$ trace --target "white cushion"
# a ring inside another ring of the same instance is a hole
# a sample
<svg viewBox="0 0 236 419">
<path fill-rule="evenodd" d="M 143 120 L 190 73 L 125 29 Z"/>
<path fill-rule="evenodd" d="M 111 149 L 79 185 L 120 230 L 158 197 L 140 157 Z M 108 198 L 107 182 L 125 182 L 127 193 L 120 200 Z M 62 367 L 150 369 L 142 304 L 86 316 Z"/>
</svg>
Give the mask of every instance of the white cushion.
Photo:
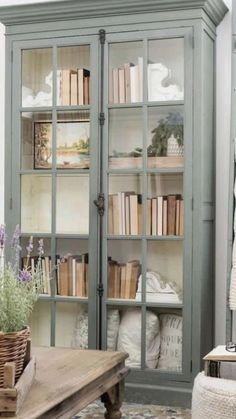
<svg viewBox="0 0 236 419">
<path fill-rule="evenodd" d="M 117 309 L 109 309 L 107 315 L 107 350 L 112 351 L 116 351 L 117 349 L 117 342 L 120 320 L 119 310 Z"/>
<path fill-rule="evenodd" d="M 182 372 L 182 317 L 178 315 L 172 314 L 162 314 L 159 316 L 160 320 L 161 328 L 160 333 L 161 337 L 160 352 L 160 357 L 156 368 L 160 370 Z"/>
<path fill-rule="evenodd" d="M 192 419 L 231 419 L 236 418 L 236 381 L 219 378 L 208 377 L 202 372 L 197 375 L 194 382 L 193 392 L 192 399 Z"/>
</svg>

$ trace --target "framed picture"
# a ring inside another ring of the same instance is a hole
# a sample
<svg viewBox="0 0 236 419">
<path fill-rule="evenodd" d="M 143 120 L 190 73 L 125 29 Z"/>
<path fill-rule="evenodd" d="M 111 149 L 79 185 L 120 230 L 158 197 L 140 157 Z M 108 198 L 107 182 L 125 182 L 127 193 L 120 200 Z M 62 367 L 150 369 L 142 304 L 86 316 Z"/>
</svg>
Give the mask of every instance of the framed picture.
<svg viewBox="0 0 236 419">
<path fill-rule="evenodd" d="M 83 120 L 81 121 L 58 121 L 57 125 L 56 136 L 57 145 L 56 148 L 56 168 L 69 169 L 77 168 L 88 169 L 90 163 L 89 148 L 90 126 L 89 120 Z M 47 121 L 34 122 L 34 169 L 50 169 L 52 166 L 52 123 Z"/>
</svg>

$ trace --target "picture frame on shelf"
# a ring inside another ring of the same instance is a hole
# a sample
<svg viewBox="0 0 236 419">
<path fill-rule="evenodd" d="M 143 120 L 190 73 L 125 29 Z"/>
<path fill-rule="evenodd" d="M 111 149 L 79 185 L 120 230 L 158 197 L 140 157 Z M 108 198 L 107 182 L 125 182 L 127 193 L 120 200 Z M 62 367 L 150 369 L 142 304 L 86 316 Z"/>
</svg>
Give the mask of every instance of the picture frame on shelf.
<svg viewBox="0 0 236 419">
<path fill-rule="evenodd" d="M 58 121 L 57 124 L 56 139 L 57 143 L 56 152 L 56 167 L 60 169 L 89 169 L 90 163 L 89 147 L 90 123 L 88 119 L 87 120 L 75 121 Z M 44 121 L 36 121 L 34 124 L 34 169 L 52 169 L 52 122 Z"/>
</svg>

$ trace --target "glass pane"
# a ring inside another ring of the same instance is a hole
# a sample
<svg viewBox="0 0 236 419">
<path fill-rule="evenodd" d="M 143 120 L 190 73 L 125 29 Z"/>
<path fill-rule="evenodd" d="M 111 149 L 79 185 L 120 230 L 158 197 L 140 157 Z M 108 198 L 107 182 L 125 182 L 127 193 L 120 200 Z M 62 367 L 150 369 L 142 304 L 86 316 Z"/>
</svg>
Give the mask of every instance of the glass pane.
<svg viewBox="0 0 236 419">
<path fill-rule="evenodd" d="M 141 42 L 126 42 L 122 43 L 118 43 L 110 44 L 109 49 L 109 104 L 142 102 L 143 98 L 143 47 Z"/>
<path fill-rule="evenodd" d="M 30 49 L 22 51 L 22 107 L 28 107 L 52 106 L 52 48 L 42 48 L 40 49 Z"/>
<path fill-rule="evenodd" d="M 142 113 L 142 109 L 137 108 L 135 109 L 114 109 L 109 111 L 109 169 L 135 168 L 142 168 L 142 138 L 143 134 Z"/>
<path fill-rule="evenodd" d="M 183 100 L 184 96 L 184 39 L 182 38 L 173 39 L 151 40 L 148 44 L 148 101 L 162 101 Z"/>
<path fill-rule="evenodd" d="M 89 45 L 82 45 L 80 46 L 76 46 L 62 47 L 58 48 L 58 69 L 57 74 L 58 78 L 57 95 L 57 104 L 65 106 L 70 105 L 72 106 L 77 105 L 88 105 L 90 102 L 90 49 Z"/>
<path fill-rule="evenodd" d="M 33 245 L 33 249 L 29 257 L 27 257 L 27 249 L 26 249 L 29 244 L 30 237 L 21 237 L 21 262 L 20 264 L 21 268 L 25 268 L 30 271 L 35 271 L 37 263 L 39 263 L 39 247 L 40 245 L 39 240 L 41 240 L 43 244 L 43 255 L 40 262 L 40 267 L 42 274 L 42 279 L 44 286 L 43 290 L 43 294 L 51 295 L 51 290 L 52 274 L 55 269 L 55 265 L 51 258 L 51 240 L 46 238 L 37 237 L 33 237 L 33 239 L 31 242 Z"/>
<path fill-rule="evenodd" d="M 165 241 L 148 241 L 147 258 L 147 268 L 145 284 L 146 284 L 146 302 L 165 303 L 182 303 L 183 285 L 183 241 L 180 240 L 176 241 L 167 240 Z M 142 277 L 140 277 L 139 285 L 137 295 L 137 297 L 140 301 L 142 288 L 141 285 Z"/>
<path fill-rule="evenodd" d="M 51 177 L 47 175 L 21 175 L 21 231 L 24 233 L 51 233 Z"/>
<path fill-rule="evenodd" d="M 29 321 L 29 325 L 31 329 L 31 337 L 33 346 L 50 346 L 50 314 L 51 308 L 50 303 L 46 301 L 38 300 L 30 317 Z"/>
<path fill-rule="evenodd" d="M 46 169 L 51 168 L 52 150 L 52 128 L 51 124 L 52 118 L 52 114 L 49 112 L 40 113 L 24 112 L 21 118 L 21 165 L 22 169 L 28 170 L 33 169 Z"/>
<path fill-rule="evenodd" d="M 141 242 L 132 240 L 133 241 L 126 240 L 121 242 L 117 240 L 109 240 L 108 245 L 108 271 L 107 275 L 108 277 L 107 294 L 108 298 L 123 299 L 135 299 L 141 272 Z"/>
<path fill-rule="evenodd" d="M 184 150 L 184 136 L 183 109 L 181 105 L 177 107 L 153 107 L 148 109 L 148 149 L 147 147 L 148 165 L 149 168 L 169 167 L 183 167 L 184 159 L 183 160 Z"/>
<path fill-rule="evenodd" d="M 115 351 L 115 350 L 128 353 L 129 355 L 125 362 L 128 367 L 132 368 L 141 369 L 141 308 L 127 308 L 117 309 L 117 307 L 110 306 L 107 311 L 107 350 Z"/>
<path fill-rule="evenodd" d="M 83 349 L 87 349 L 88 345 L 88 316 L 87 307 L 78 303 L 74 303 L 56 302 L 56 327 L 55 346 L 62 347 L 77 347 Z"/>
<path fill-rule="evenodd" d="M 182 316 L 180 310 L 171 312 L 162 310 L 162 311 L 153 308 L 146 311 L 146 367 L 150 369 L 157 369 L 158 371 L 182 372 Z"/>
<path fill-rule="evenodd" d="M 138 235 L 142 234 L 142 176 L 137 174 L 124 174 L 120 175 L 109 175 L 109 192 L 108 223 L 108 234 L 115 235 Z"/>
<path fill-rule="evenodd" d="M 62 234 L 89 234 L 89 175 L 65 175 L 63 176 L 57 176 L 57 188 L 56 211 L 56 232 Z"/>
<path fill-rule="evenodd" d="M 161 174 L 151 174 L 147 176 L 148 186 L 147 208 L 146 229 L 146 234 L 156 236 L 165 236 L 169 235 L 176 236 L 182 236 L 184 232 L 183 230 L 184 226 L 184 212 L 183 189 L 183 173 L 163 173 Z"/>
<path fill-rule="evenodd" d="M 57 262 L 56 294 L 63 296 L 71 296 L 83 298 L 88 298 L 89 271 L 88 240 L 61 239 L 57 239 Z"/>
<path fill-rule="evenodd" d="M 89 146 L 90 136 L 90 116 L 88 111 L 81 111 L 77 112 L 60 112 L 57 114 L 58 118 L 57 123 L 57 168 L 75 168 L 88 169 L 90 166 L 90 150 Z"/>
</svg>

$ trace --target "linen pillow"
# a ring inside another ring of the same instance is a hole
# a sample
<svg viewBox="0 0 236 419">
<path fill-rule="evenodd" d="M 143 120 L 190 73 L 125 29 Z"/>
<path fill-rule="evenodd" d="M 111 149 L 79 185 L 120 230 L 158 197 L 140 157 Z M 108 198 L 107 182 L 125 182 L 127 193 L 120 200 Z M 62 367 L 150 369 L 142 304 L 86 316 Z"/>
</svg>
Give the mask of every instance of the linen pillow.
<svg viewBox="0 0 236 419">
<path fill-rule="evenodd" d="M 159 316 L 160 320 L 160 334 L 161 338 L 160 349 L 160 356 L 158 362 L 157 369 L 160 370 L 182 372 L 182 317 L 178 315 L 172 314 L 162 314 Z"/>
</svg>

